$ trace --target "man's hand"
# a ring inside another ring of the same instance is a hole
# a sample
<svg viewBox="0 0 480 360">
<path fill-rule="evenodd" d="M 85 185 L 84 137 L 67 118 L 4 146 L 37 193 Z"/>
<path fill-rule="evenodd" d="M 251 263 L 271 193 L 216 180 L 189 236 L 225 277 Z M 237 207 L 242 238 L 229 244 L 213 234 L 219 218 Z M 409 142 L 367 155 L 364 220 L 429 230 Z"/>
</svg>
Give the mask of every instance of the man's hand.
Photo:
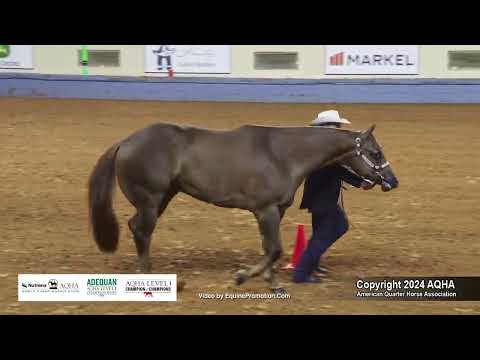
<svg viewBox="0 0 480 360">
<path fill-rule="evenodd" d="M 375 185 L 375 183 L 368 180 L 364 180 L 361 184 L 361 188 L 364 190 L 368 190 L 372 189 Z"/>
</svg>

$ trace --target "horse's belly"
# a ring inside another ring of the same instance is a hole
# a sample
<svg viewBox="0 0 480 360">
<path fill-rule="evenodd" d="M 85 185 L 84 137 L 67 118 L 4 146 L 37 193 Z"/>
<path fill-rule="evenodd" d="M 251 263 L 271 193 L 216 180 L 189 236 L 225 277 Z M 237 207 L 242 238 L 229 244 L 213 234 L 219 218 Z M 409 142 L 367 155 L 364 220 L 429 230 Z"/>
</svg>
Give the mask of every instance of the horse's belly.
<svg viewBox="0 0 480 360">
<path fill-rule="evenodd" d="M 235 207 L 244 208 L 249 206 L 248 197 L 244 190 L 244 185 L 235 178 L 227 178 L 220 176 L 208 176 L 208 174 L 200 174 L 197 176 L 183 176 L 179 179 L 179 183 L 181 191 L 188 194 L 197 199 L 203 201 L 219 206 L 226 207 Z"/>
<path fill-rule="evenodd" d="M 284 196 L 286 191 L 283 180 L 280 175 L 271 172 L 249 171 L 248 170 L 223 173 L 207 173 L 198 169 L 183 174 L 179 179 L 180 189 L 195 198 L 221 207 L 234 208 L 238 208 L 250 210 L 258 208 L 265 204 L 278 201 Z"/>
</svg>

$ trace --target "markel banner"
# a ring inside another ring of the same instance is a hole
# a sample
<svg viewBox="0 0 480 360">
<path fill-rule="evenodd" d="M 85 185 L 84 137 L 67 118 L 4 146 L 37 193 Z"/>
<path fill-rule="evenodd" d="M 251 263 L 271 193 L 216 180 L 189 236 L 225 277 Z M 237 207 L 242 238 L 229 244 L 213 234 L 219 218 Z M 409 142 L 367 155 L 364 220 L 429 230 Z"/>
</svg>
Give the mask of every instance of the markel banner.
<svg viewBox="0 0 480 360">
<path fill-rule="evenodd" d="M 419 72 L 419 49 L 418 45 L 400 45 L 396 46 L 384 45 L 327 45 L 325 51 L 326 57 L 325 61 L 326 65 L 326 69 L 325 73 L 328 75 L 342 74 L 357 75 L 417 75 Z"/>
<path fill-rule="evenodd" d="M 145 73 L 168 73 L 170 69 L 175 73 L 221 74 L 229 74 L 231 71 L 231 50 L 229 45 L 145 45 Z"/>
<path fill-rule="evenodd" d="M 33 69 L 33 45 L 0 45 L 0 68 L 9 69 Z"/>
</svg>

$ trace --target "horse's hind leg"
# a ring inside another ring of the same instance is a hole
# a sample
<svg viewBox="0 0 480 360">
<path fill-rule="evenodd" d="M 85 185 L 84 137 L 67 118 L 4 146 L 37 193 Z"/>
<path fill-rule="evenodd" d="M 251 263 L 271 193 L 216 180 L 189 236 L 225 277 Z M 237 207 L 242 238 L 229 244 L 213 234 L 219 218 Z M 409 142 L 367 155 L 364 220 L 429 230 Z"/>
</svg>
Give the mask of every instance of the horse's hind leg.
<svg viewBox="0 0 480 360">
<path fill-rule="evenodd" d="M 137 212 L 131 220 L 128 223 L 133 235 L 139 260 L 139 268 L 142 273 L 151 273 L 151 262 L 149 253 L 150 249 L 151 236 L 155 227 L 157 216 L 157 208 L 152 206 L 146 206 L 144 207 L 137 208 Z"/>
<path fill-rule="evenodd" d="M 157 221 L 157 218 L 161 216 L 167 207 L 172 198 L 177 194 L 177 191 L 171 189 L 163 194 L 157 194 L 154 196 L 149 196 L 147 201 L 142 201 L 142 206 L 137 207 L 137 212 L 128 222 L 129 227 L 133 234 L 139 259 L 139 267 L 141 272 L 147 273 L 151 273 L 150 247 L 151 237 Z"/>
<path fill-rule="evenodd" d="M 270 268 L 281 255 L 282 251 L 279 232 L 280 218 L 280 213 L 277 206 L 272 206 L 255 213 L 263 239 L 263 245 L 265 252 L 264 258 L 258 264 L 247 271 L 240 271 L 236 273 L 236 284 L 241 284 L 250 278 L 258 275 L 264 273 L 264 271 Z M 272 288 L 279 289 L 274 277 L 273 272 L 270 272 L 270 279 L 268 279 L 271 283 Z"/>
<path fill-rule="evenodd" d="M 270 283 L 272 288 L 278 288 L 278 284 L 275 280 L 275 278 L 273 272 L 273 264 L 272 264 L 264 271 L 263 276 L 264 280 Z M 270 245 L 268 241 L 262 233 L 262 243 L 264 254 L 268 256 L 268 255 L 270 251 L 269 245 Z M 283 219 L 285 212 L 289 205 L 285 206 L 279 206 L 280 222 Z"/>
</svg>

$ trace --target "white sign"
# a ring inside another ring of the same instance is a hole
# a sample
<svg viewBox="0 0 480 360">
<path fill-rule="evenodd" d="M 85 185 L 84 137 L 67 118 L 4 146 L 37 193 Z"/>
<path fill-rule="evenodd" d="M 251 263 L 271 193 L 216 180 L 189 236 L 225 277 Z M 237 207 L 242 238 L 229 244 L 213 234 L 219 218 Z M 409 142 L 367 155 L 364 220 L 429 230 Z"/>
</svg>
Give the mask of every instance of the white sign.
<svg viewBox="0 0 480 360">
<path fill-rule="evenodd" d="M 325 52 L 326 74 L 349 74 L 353 75 L 358 74 L 373 74 L 378 75 L 389 74 L 393 74 L 415 75 L 419 73 L 418 45 L 393 46 L 387 45 L 328 45 Z"/>
<path fill-rule="evenodd" d="M 23 69 L 33 69 L 33 45 L 0 45 L 0 68 Z"/>
<path fill-rule="evenodd" d="M 177 283 L 176 274 L 18 274 L 18 301 L 177 301 Z"/>
<path fill-rule="evenodd" d="M 229 45 L 145 45 L 145 73 L 168 73 L 170 69 L 175 73 L 219 74 L 229 74 L 231 71 L 231 51 Z"/>
</svg>

